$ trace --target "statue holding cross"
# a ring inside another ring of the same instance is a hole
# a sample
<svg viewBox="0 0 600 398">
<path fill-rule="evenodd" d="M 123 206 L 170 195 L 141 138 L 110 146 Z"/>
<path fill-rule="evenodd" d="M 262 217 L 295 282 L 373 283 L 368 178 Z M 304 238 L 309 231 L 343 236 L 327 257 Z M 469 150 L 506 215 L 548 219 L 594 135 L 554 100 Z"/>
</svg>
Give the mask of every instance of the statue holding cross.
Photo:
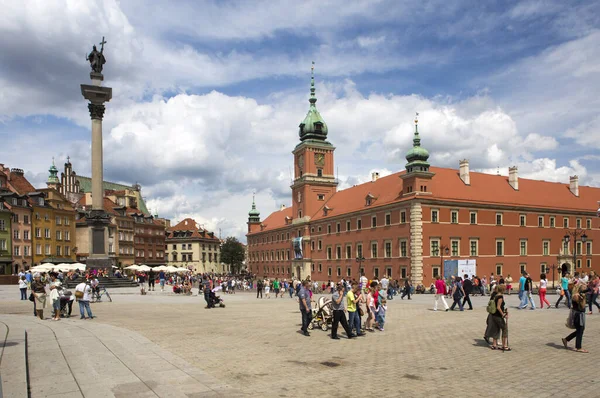
<svg viewBox="0 0 600 398">
<path fill-rule="evenodd" d="M 101 50 L 97 52 L 97 48 L 94 44 L 93 49 L 90 54 L 86 56 L 86 60 L 89 61 L 93 72 L 98 73 L 102 73 L 103 65 L 107 62 L 103 54 L 103 50 L 104 46 L 107 42 L 105 41 L 103 36 L 101 43 Z"/>
</svg>

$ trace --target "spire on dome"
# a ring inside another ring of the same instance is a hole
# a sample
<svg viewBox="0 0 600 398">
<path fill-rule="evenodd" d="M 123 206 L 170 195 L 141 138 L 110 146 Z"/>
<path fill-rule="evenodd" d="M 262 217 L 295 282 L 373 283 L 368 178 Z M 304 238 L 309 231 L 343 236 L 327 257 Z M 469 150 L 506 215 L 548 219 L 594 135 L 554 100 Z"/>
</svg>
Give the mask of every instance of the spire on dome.
<svg viewBox="0 0 600 398">
<path fill-rule="evenodd" d="M 54 156 L 52 159 L 52 164 L 50 168 L 49 169 L 49 175 L 48 179 L 47 184 L 54 184 L 59 183 L 59 180 L 57 174 L 58 174 L 58 170 L 55 165 Z"/>
<path fill-rule="evenodd" d="M 256 209 L 255 198 L 254 194 L 253 193 L 253 198 L 252 207 L 248 214 L 249 215 L 248 222 L 251 223 L 260 223 L 260 212 Z"/>
<path fill-rule="evenodd" d="M 419 113 L 417 112 L 414 120 L 415 124 L 415 130 L 413 140 L 413 148 L 410 149 L 406 155 L 406 159 L 408 162 L 406 165 L 406 169 L 408 173 L 415 171 L 423 171 L 428 172 L 430 166 L 427 161 L 429 157 L 429 152 L 425 148 L 421 147 L 421 141 L 418 129 L 418 119 Z"/>
<path fill-rule="evenodd" d="M 314 78 L 314 66 L 315 62 L 313 60 L 311 68 L 311 80 L 309 104 L 310 102 L 309 110 L 305 118 L 299 126 L 299 135 L 301 141 L 310 140 L 328 144 L 326 141 L 328 131 L 327 126 L 317 109 L 316 106 L 317 99 Z"/>
</svg>

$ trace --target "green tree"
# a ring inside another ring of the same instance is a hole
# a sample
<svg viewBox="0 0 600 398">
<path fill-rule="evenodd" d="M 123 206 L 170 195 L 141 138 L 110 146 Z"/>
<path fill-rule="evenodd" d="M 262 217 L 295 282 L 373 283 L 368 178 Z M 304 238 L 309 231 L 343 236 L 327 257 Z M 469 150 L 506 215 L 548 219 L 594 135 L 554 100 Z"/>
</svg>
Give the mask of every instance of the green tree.
<svg viewBox="0 0 600 398">
<path fill-rule="evenodd" d="M 243 263 L 245 259 L 245 249 L 243 244 L 238 241 L 235 237 L 228 237 L 225 241 L 221 246 L 221 261 L 226 264 L 229 265 L 232 273 L 239 273 L 242 267 Z"/>
</svg>

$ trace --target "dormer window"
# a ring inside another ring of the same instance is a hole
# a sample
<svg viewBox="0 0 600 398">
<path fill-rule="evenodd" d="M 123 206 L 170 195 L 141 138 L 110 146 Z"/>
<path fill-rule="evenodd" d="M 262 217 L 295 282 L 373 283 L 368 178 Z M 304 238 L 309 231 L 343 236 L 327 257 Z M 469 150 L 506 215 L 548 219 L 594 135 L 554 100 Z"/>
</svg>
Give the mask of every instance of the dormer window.
<svg viewBox="0 0 600 398">
<path fill-rule="evenodd" d="M 366 206 L 370 206 L 374 201 L 375 197 L 370 193 L 366 196 L 365 200 Z"/>
<path fill-rule="evenodd" d="M 315 128 L 315 131 L 321 132 L 322 130 L 322 123 L 318 122 L 314 124 Z"/>
<path fill-rule="evenodd" d="M 44 199 L 43 197 L 39 197 L 38 199 L 38 203 L 40 206 L 44 206 Z"/>
<path fill-rule="evenodd" d="M 323 211 L 323 215 L 326 216 L 327 216 L 328 212 L 332 209 L 326 205 L 325 207 L 324 205 Z"/>
</svg>

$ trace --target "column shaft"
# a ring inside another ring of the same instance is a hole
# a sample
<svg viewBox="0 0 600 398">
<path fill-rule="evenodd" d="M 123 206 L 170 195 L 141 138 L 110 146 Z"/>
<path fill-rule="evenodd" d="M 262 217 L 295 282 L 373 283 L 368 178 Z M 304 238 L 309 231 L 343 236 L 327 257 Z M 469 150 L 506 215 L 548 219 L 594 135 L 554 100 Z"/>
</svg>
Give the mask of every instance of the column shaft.
<svg viewBox="0 0 600 398">
<path fill-rule="evenodd" d="M 102 135 L 102 119 L 92 119 L 92 208 L 95 210 L 103 210 L 103 158 Z"/>
</svg>

